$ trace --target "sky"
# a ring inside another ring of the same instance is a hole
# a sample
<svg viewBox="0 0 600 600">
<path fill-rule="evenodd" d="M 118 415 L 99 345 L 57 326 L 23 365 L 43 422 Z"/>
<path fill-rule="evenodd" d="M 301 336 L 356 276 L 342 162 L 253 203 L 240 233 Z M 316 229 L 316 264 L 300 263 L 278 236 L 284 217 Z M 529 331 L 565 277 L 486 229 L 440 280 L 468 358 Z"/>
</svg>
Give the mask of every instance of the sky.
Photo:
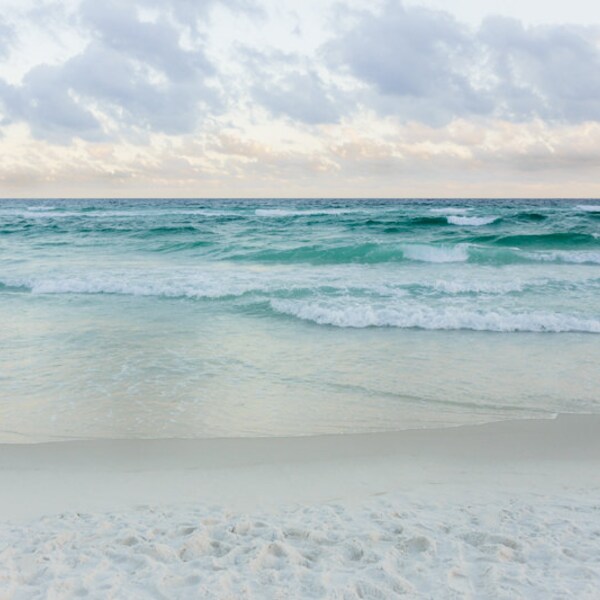
<svg viewBox="0 0 600 600">
<path fill-rule="evenodd" d="M 0 197 L 600 197 L 600 4 L 585 0 L 554 1 L 512 0 L 297 0 L 0 0 Z"/>
</svg>

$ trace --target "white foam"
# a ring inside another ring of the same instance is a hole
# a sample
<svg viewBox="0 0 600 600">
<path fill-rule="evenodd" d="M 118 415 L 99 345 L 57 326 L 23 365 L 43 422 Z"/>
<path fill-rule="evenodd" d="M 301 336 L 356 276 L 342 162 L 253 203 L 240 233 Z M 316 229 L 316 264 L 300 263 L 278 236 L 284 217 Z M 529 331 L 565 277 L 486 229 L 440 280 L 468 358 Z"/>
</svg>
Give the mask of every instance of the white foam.
<svg viewBox="0 0 600 600">
<path fill-rule="evenodd" d="M 283 291 L 287 293 L 297 290 L 317 291 L 322 287 L 370 294 L 402 296 L 406 292 L 388 284 L 385 270 L 369 269 L 359 266 L 329 268 L 297 267 L 293 269 L 213 268 L 145 269 L 112 269 L 79 272 L 75 271 L 57 272 L 26 277 L 8 276 L 0 277 L 0 284 L 10 287 L 25 287 L 35 294 L 117 294 L 121 295 L 196 298 L 220 298 L 243 295 L 251 292 L 268 294 Z"/>
<path fill-rule="evenodd" d="M 479 217 L 470 217 L 452 216 L 448 216 L 447 219 L 448 223 L 456 225 L 467 226 L 481 226 L 490 224 L 498 220 L 499 217 L 495 216 Z"/>
<path fill-rule="evenodd" d="M 576 207 L 580 210 L 587 212 L 600 212 L 600 205 L 589 205 L 585 204 L 583 205 L 579 205 Z"/>
<path fill-rule="evenodd" d="M 28 207 L 26 211 L 11 209 L 2 214 L 6 214 L 22 216 L 30 218 L 39 217 L 50 217 L 54 219 L 58 219 L 74 217 L 79 217 L 85 219 L 124 218 L 139 218 L 150 219 L 161 216 L 194 216 L 217 217 L 244 216 L 245 212 L 232 210 L 227 211 L 196 209 L 180 209 L 175 207 L 167 210 L 149 210 L 145 211 L 135 210 L 109 210 L 101 208 L 93 208 L 90 210 L 70 210 L 58 211 L 58 207 Z"/>
<path fill-rule="evenodd" d="M 28 206 L 27 209 L 29 211 L 52 211 L 57 210 L 57 207 L 55 206 L 37 205 L 39 206 Z"/>
<path fill-rule="evenodd" d="M 519 281 L 455 281 L 439 280 L 434 283 L 434 289 L 450 294 L 473 293 L 479 293 L 500 294 L 512 292 L 518 292 L 523 291 L 523 284 Z"/>
<path fill-rule="evenodd" d="M 446 207 L 442 208 L 434 208 L 430 209 L 430 213 L 441 214 L 448 214 L 452 215 L 454 214 L 458 215 L 467 213 L 469 209 L 461 207 Z"/>
<path fill-rule="evenodd" d="M 279 217 L 302 216 L 334 215 L 357 213 L 365 212 L 364 209 L 312 209 L 300 210 L 278 209 L 255 209 L 255 215 L 261 217 Z"/>
<path fill-rule="evenodd" d="M 596 251 L 568 251 L 556 250 L 554 251 L 524 252 L 520 253 L 528 259 L 545 262 L 559 262 L 577 264 L 600 264 L 600 252 Z"/>
<path fill-rule="evenodd" d="M 415 261 L 437 263 L 460 262 L 466 262 L 469 259 L 468 246 L 464 244 L 460 244 L 455 246 L 434 246 L 421 244 L 402 245 L 402 251 L 405 258 Z"/>
<path fill-rule="evenodd" d="M 3 279 L 6 285 L 27 287 L 35 294 L 114 294 L 140 296 L 153 296 L 191 298 L 220 298 L 230 296 L 239 296 L 252 291 L 269 291 L 278 285 L 274 282 L 270 282 L 267 277 L 244 277 L 240 275 L 220 278 L 209 272 L 188 273 L 171 276 L 163 273 L 144 276 L 134 272 L 116 271 L 52 277 L 42 277 L 18 279 Z M 294 289 L 294 283 L 289 281 L 289 289 Z"/>
<path fill-rule="evenodd" d="M 488 311 L 479 311 L 453 307 L 443 308 L 435 308 L 407 303 L 397 306 L 378 306 L 371 304 L 359 304 L 355 302 L 291 300 L 273 299 L 270 303 L 275 311 L 319 324 L 353 328 L 380 327 L 416 328 L 430 330 L 464 330 L 506 332 L 581 332 L 600 333 L 600 320 L 573 315 L 547 312 L 513 313 L 503 309 Z"/>
</svg>

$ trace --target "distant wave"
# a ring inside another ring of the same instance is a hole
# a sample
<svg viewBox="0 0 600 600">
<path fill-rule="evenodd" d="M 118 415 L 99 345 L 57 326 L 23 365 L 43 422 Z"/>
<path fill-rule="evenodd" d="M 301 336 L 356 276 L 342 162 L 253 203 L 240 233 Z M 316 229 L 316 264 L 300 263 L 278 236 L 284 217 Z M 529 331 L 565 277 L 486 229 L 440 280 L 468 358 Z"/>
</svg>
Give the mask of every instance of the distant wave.
<svg viewBox="0 0 600 600">
<path fill-rule="evenodd" d="M 230 218 L 241 219 L 248 216 L 241 212 L 194 209 L 179 209 L 175 208 L 168 210 L 150 210 L 146 211 L 134 210 L 109 210 L 91 207 L 83 208 L 79 210 L 64 210 L 59 211 L 58 207 L 27 207 L 27 211 L 15 209 L 11 209 L 12 214 L 32 217 L 35 216 L 47 216 L 57 219 L 71 217 L 79 217 L 83 219 L 134 218 L 152 219 L 157 217 L 200 216 L 218 218 Z"/>
<path fill-rule="evenodd" d="M 521 255 L 531 260 L 547 262 L 557 262 L 577 264 L 600 264 L 600 251 L 568 251 L 557 250 L 553 251 L 525 252 Z"/>
<path fill-rule="evenodd" d="M 578 205 L 577 208 L 582 211 L 587 212 L 600 212 L 600 205 L 587 205 L 583 204 L 585 205 Z"/>
<path fill-rule="evenodd" d="M 504 235 L 492 239 L 494 245 L 501 246 L 524 247 L 529 247 L 536 246 L 540 247 L 565 246 L 582 246 L 589 245 L 598 247 L 598 243 L 596 239 L 592 234 L 575 232 L 563 231 L 565 232 L 549 232 L 524 234 Z"/>
<path fill-rule="evenodd" d="M 471 226 L 479 226 L 491 224 L 500 218 L 496 216 L 478 217 L 447 216 L 448 223 L 456 225 Z"/>
<path fill-rule="evenodd" d="M 307 216 L 330 215 L 334 215 L 358 213 L 364 212 L 363 209 L 340 208 L 338 209 L 311 209 L 301 210 L 279 209 L 255 209 L 255 215 L 261 217 L 286 217 Z"/>
<path fill-rule="evenodd" d="M 184 233 L 198 233 L 198 228 L 192 225 L 163 225 L 158 227 L 152 227 L 138 234 L 141 237 L 152 237 L 162 235 L 171 235 Z"/>
<path fill-rule="evenodd" d="M 365 264 L 400 262 L 404 260 L 435 263 L 464 262 L 469 259 L 468 244 L 448 245 L 410 244 L 380 244 L 373 242 L 367 242 L 344 246 L 324 246 L 320 245 L 300 246 L 289 248 L 282 248 L 264 249 L 237 254 L 228 258 L 235 260 L 267 262 L 327 264 L 346 264 L 350 263 Z"/>
<path fill-rule="evenodd" d="M 548 215 L 541 213 L 537 212 L 533 212 L 522 212 L 515 215 L 515 218 L 520 221 L 533 222 L 538 222 L 547 220 Z"/>
<path fill-rule="evenodd" d="M 421 262 L 437 263 L 466 262 L 469 258 L 468 245 L 462 244 L 445 246 L 424 244 L 379 244 L 372 242 L 368 242 L 345 246 L 331 247 L 318 245 L 304 246 L 276 249 L 266 249 L 238 254 L 230 258 L 237 260 L 267 262 L 327 264 L 346 264 L 350 263 L 367 264 L 398 262 L 405 260 Z"/>
<path fill-rule="evenodd" d="M 414 225 L 442 226 L 447 225 L 448 221 L 445 217 L 435 216 L 420 216 L 407 221 L 407 224 Z"/>
<path fill-rule="evenodd" d="M 35 206 L 28 206 L 27 209 L 29 211 L 53 211 L 58 209 L 59 208 L 55 206 L 45 205 L 37 205 Z"/>
<path fill-rule="evenodd" d="M 410 260 L 416 261 L 436 263 L 461 262 L 466 262 L 469 258 L 468 247 L 462 244 L 454 246 L 435 246 L 422 244 L 402 245 L 402 250 L 404 257 Z"/>
<path fill-rule="evenodd" d="M 600 320 L 557 313 L 512 313 L 504 310 L 490 311 L 477 311 L 459 308 L 434 308 L 417 305 L 405 305 L 401 307 L 379 307 L 352 304 L 340 305 L 325 304 L 314 301 L 281 300 L 275 299 L 269 302 L 274 311 L 318 324 L 350 328 L 381 327 L 414 328 L 430 330 L 464 330 L 506 332 L 579 332 L 600 333 Z"/>
<path fill-rule="evenodd" d="M 464 214 L 468 212 L 469 208 L 457 207 L 445 207 L 443 208 L 431 208 L 430 211 L 431 213 L 442 214 L 448 214 L 453 215 Z"/>
</svg>

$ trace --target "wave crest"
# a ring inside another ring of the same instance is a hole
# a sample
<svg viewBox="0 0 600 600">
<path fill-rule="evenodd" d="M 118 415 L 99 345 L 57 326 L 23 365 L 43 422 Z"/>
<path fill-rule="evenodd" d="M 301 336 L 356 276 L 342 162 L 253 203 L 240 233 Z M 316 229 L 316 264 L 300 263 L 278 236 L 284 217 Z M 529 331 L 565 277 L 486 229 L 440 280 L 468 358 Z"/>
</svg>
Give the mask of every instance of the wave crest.
<svg viewBox="0 0 600 600">
<path fill-rule="evenodd" d="M 411 260 L 415 261 L 437 263 L 460 262 L 464 262 L 469 259 L 468 246 L 464 244 L 460 244 L 455 246 L 435 246 L 423 244 L 402 245 L 402 251 L 405 258 Z"/>
<path fill-rule="evenodd" d="M 465 226 L 480 226 L 487 225 L 493 223 L 499 219 L 499 217 L 495 216 L 472 217 L 452 216 L 448 216 L 447 219 L 448 223 L 456 225 Z"/>
<path fill-rule="evenodd" d="M 446 207 L 442 208 L 431 208 L 429 212 L 436 214 L 446 214 L 455 215 L 464 214 L 468 212 L 469 208 L 459 207 Z"/>
<path fill-rule="evenodd" d="M 512 313 L 505 310 L 489 311 L 475 311 L 456 308 L 435 308 L 412 305 L 393 307 L 349 304 L 343 305 L 311 301 L 275 300 L 270 301 L 271 308 L 276 312 L 319 324 L 347 328 L 385 327 L 410 328 L 430 330 L 464 330 L 502 332 L 577 332 L 600 333 L 600 320 L 558 313 Z"/>
<path fill-rule="evenodd" d="M 308 216 L 331 215 L 350 214 L 365 211 L 358 209 L 346 209 L 341 208 L 337 209 L 307 209 L 303 210 L 283 209 L 255 209 L 255 215 L 259 217 L 285 217 Z"/>
<path fill-rule="evenodd" d="M 545 262 L 553 262 L 577 264 L 600 264 L 600 252 L 596 251 L 566 251 L 556 250 L 554 251 L 525 252 L 521 255 L 531 260 Z"/>
<path fill-rule="evenodd" d="M 49 205 L 37 205 L 35 206 L 28 206 L 27 209 L 29 211 L 34 211 L 32 212 L 41 211 L 53 211 L 58 209 L 58 207 Z"/>
</svg>

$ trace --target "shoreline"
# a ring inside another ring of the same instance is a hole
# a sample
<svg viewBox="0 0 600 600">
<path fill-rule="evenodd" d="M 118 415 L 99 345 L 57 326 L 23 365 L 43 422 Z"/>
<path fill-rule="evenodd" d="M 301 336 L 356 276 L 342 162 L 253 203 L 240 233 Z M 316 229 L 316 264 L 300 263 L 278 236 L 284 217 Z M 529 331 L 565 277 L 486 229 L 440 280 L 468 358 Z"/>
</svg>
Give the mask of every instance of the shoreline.
<svg viewBox="0 0 600 600">
<path fill-rule="evenodd" d="M 416 486 L 447 485 L 494 489 L 502 479 L 502 486 L 516 489 L 590 486 L 600 488 L 600 415 L 563 415 L 553 419 L 524 419 L 438 429 L 409 430 L 390 433 L 371 433 L 278 438 L 225 438 L 182 440 L 104 440 L 47 442 L 36 444 L 0 444 L 0 512 L 4 520 L 29 518 L 72 510 L 119 510 L 139 504 L 215 503 L 241 508 L 324 501 L 333 496 L 345 499 L 364 498 L 374 493 L 402 491 Z M 312 481 L 310 486 L 304 486 L 302 481 Z"/>
</svg>

